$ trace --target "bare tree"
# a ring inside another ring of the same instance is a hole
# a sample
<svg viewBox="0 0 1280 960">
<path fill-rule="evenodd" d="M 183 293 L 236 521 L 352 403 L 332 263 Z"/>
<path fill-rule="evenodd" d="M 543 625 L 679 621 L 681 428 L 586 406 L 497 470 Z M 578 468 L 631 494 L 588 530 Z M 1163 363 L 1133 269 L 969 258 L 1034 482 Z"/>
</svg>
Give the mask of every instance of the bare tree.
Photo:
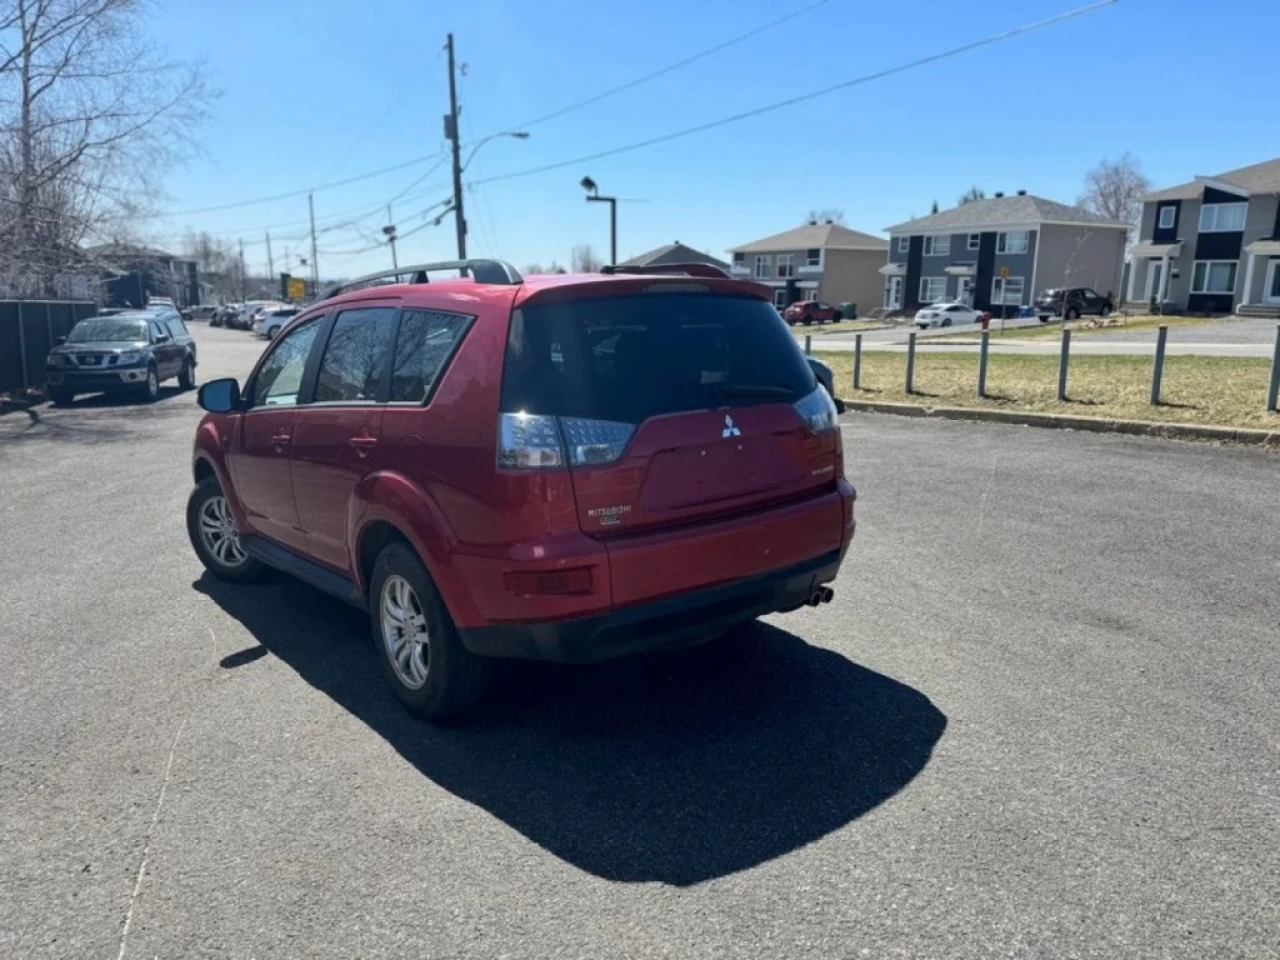
<svg viewBox="0 0 1280 960">
<path fill-rule="evenodd" d="M 573 247 L 571 253 L 571 273 L 597 273 L 603 265 L 603 261 L 596 253 L 591 244 L 580 244 Z"/>
<path fill-rule="evenodd" d="M 1085 175 L 1085 188 L 1077 203 L 1086 209 L 1120 222 L 1137 225 L 1141 215 L 1141 205 L 1140 198 L 1151 190 L 1150 181 L 1141 173 L 1138 161 L 1128 152 L 1115 161 L 1104 159 Z"/>
<path fill-rule="evenodd" d="M 957 205 L 962 206 L 968 203 L 985 199 L 986 197 L 985 191 L 978 186 L 974 185 L 958 198 Z"/>
<path fill-rule="evenodd" d="M 932 201 L 931 214 L 937 214 L 940 208 L 937 200 Z"/>
<path fill-rule="evenodd" d="M 541 263 L 535 262 L 524 265 L 522 272 L 527 275 L 544 274 L 548 272 Z"/>
<path fill-rule="evenodd" d="M 0 0 L 0 291 L 20 295 L 54 294 L 59 273 L 84 268 L 80 247 L 87 240 L 131 241 L 129 226 L 157 191 L 156 176 L 193 148 L 192 132 L 206 114 L 212 97 L 198 68 L 163 60 L 143 38 L 144 0 Z"/>
<path fill-rule="evenodd" d="M 829 223 L 843 225 L 845 217 L 844 211 L 836 208 L 824 208 L 820 209 L 811 209 L 808 214 L 807 218 L 807 222 L 811 224 L 827 224 Z"/>
</svg>

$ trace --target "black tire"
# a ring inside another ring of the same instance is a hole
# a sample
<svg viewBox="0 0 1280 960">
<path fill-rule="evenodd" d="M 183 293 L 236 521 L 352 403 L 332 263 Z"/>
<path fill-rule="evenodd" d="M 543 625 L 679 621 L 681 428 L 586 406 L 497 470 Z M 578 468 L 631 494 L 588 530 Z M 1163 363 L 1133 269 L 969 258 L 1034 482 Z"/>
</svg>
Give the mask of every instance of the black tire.
<svg viewBox="0 0 1280 960">
<path fill-rule="evenodd" d="M 835 405 L 838 414 L 842 414 L 846 411 L 846 407 L 843 401 L 838 397 L 833 397 L 833 401 Z"/>
<path fill-rule="evenodd" d="M 952 324 L 951 318 L 947 317 L 942 320 L 940 326 L 943 327 L 950 327 Z"/>
<path fill-rule="evenodd" d="M 1068 322 L 1078 319 L 1080 315 L 1078 310 L 1071 308 L 1066 310 L 1064 316 L 1064 320 Z"/>
<path fill-rule="evenodd" d="M 1112 310 L 1111 306 L 1104 304 L 1100 311 L 1100 316 L 1104 318 L 1108 317 L 1111 314 Z"/>
<path fill-rule="evenodd" d="M 160 394 L 158 373 L 155 363 L 150 363 L 147 369 L 147 375 L 143 385 L 140 389 L 140 395 L 142 400 L 149 403 L 158 400 Z"/>
<path fill-rule="evenodd" d="M 375 564 L 369 590 L 371 636 L 381 669 L 397 697 L 411 713 L 424 720 L 441 720 L 463 712 L 480 698 L 487 684 L 489 661 L 466 650 L 447 610 L 425 567 L 412 549 L 404 543 L 392 543 L 381 552 Z M 406 581 L 413 592 L 429 638 L 425 680 L 417 689 L 406 683 L 398 673 L 383 633 L 382 614 L 385 587 L 392 576 Z"/>
<path fill-rule="evenodd" d="M 209 501 L 216 497 L 225 498 L 216 476 L 209 476 L 198 483 L 189 497 L 186 514 L 187 530 L 192 547 L 205 568 L 216 578 L 227 582 L 246 583 L 261 579 L 267 568 L 260 562 L 250 557 L 234 564 L 225 562 L 215 555 L 205 541 L 200 530 L 202 512 Z"/>
<path fill-rule="evenodd" d="M 195 373 L 195 366 L 194 359 L 189 355 L 184 362 L 183 366 L 178 375 L 178 383 L 181 390 L 188 391 L 192 389 L 196 386 Z"/>
<path fill-rule="evenodd" d="M 61 406 L 67 406 L 74 402 L 75 394 L 64 389 L 51 389 L 48 394 L 50 400 L 54 405 Z"/>
</svg>

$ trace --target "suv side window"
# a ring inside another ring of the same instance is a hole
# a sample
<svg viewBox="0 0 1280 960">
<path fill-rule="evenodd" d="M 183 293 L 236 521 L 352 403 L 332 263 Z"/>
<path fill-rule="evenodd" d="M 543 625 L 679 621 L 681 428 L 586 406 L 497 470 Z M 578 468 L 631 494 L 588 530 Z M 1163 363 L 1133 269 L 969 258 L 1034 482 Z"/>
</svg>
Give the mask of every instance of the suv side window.
<svg viewBox="0 0 1280 960">
<path fill-rule="evenodd" d="M 444 368 L 470 322 L 470 318 L 458 315 L 411 309 L 402 313 L 397 337 L 389 401 L 405 403 L 422 403 L 430 396 L 434 384 Z"/>
<path fill-rule="evenodd" d="M 168 330 L 175 340 L 189 336 L 185 325 L 180 317 L 174 316 L 167 321 Z"/>
<path fill-rule="evenodd" d="M 393 306 L 376 307 L 345 310 L 339 314 L 334 324 L 321 360 L 314 396 L 314 402 L 371 402 L 379 399 L 379 389 L 387 369 L 396 311 Z"/>
<path fill-rule="evenodd" d="M 148 321 L 150 337 L 152 343 L 157 343 L 161 335 L 166 335 L 167 332 L 158 321 Z"/>
<path fill-rule="evenodd" d="M 316 318 L 293 331 L 275 344 L 259 368 L 250 391 L 251 407 L 296 404 L 311 348 L 320 326 L 320 318 Z"/>
</svg>

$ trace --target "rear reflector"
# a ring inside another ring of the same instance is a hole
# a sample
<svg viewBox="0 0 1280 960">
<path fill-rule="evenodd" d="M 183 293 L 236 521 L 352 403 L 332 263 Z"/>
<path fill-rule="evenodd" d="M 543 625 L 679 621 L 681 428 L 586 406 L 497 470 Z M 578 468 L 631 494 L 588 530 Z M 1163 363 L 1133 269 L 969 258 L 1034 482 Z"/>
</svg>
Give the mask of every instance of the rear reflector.
<svg viewBox="0 0 1280 960">
<path fill-rule="evenodd" d="M 547 571 L 508 571 L 503 575 L 507 591 L 518 596 L 551 596 L 590 593 L 593 585 L 592 568 L 587 567 Z"/>
</svg>

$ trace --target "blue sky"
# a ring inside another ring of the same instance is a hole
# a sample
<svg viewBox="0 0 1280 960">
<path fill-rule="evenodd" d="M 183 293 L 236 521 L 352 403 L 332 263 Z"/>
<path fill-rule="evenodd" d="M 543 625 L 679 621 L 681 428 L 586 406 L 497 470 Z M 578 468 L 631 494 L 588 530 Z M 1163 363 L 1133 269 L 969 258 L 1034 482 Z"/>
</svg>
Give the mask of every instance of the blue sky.
<svg viewBox="0 0 1280 960">
<path fill-rule="evenodd" d="M 181 212 L 303 189 L 444 151 L 441 116 L 448 109 L 444 35 L 452 30 L 466 73 L 462 86 L 464 146 L 665 66 L 798 10 L 790 21 L 616 97 L 529 127 L 530 139 L 490 141 L 477 153 L 466 179 L 494 177 L 622 146 L 829 86 L 1064 12 L 1082 0 L 825 0 L 649 0 L 644 4 L 558 0 L 471 0 L 465 4 L 401 0 L 166 0 L 149 22 L 154 37 L 172 56 L 204 60 L 220 98 L 200 139 L 204 153 L 167 177 L 166 215 L 143 228 L 151 240 L 177 249 L 186 227 L 245 241 L 248 261 L 265 271 L 264 228 L 270 226 L 277 271 L 287 247 L 295 261 L 306 241 L 306 197 L 204 213 Z M 839 207 L 849 226 L 871 232 L 927 211 L 935 198 L 946 208 L 970 185 L 1075 201 L 1085 171 L 1103 157 L 1133 152 L 1157 187 L 1275 157 L 1274 70 L 1280 10 L 1273 0 L 1121 0 L 1079 19 L 774 112 L 645 149 L 475 188 L 467 194 L 470 254 L 502 256 L 516 263 L 567 261 L 573 244 L 588 242 L 608 253 L 608 207 L 586 203 L 578 182 L 584 174 L 626 201 L 619 206 L 619 256 L 624 258 L 677 239 L 723 257 L 726 248 L 796 226 L 811 208 Z M 400 193 L 394 214 L 402 235 L 427 221 L 422 211 L 449 195 L 448 166 L 427 162 L 315 195 L 322 276 L 349 276 L 390 265 L 389 250 L 367 251 L 384 219 L 371 211 Z M 401 263 L 453 256 L 452 218 L 401 241 Z M 353 228 L 335 226 L 365 214 Z"/>
</svg>

